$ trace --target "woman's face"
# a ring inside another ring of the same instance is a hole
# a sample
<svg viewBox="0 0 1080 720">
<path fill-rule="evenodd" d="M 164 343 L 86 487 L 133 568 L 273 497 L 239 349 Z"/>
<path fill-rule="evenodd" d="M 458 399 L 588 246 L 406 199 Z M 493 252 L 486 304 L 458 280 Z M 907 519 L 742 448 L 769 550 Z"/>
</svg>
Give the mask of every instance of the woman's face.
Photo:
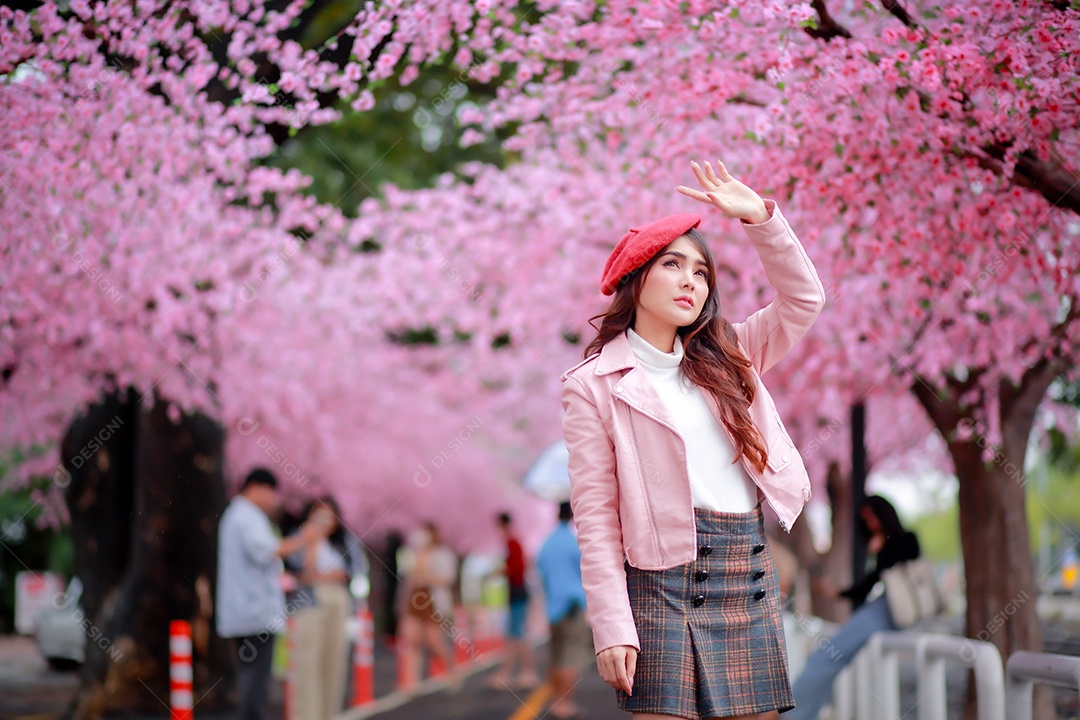
<svg viewBox="0 0 1080 720">
<path fill-rule="evenodd" d="M 336 508 L 326 503 L 319 503 L 315 508 L 314 513 L 323 518 L 324 520 L 331 528 L 329 532 L 334 533 L 337 529 L 339 524 L 338 517 L 338 512 Z"/>
<path fill-rule="evenodd" d="M 424 549 L 430 547 L 434 544 L 432 535 L 428 529 L 424 527 L 421 527 L 414 530 L 410 538 L 410 545 L 417 549 Z"/>
<path fill-rule="evenodd" d="M 868 530 L 872 534 L 880 532 L 882 529 L 880 522 L 869 506 L 863 506 L 861 509 L 861 515 Z"/>
<path fill-rule="evenodd" d="M 708 279 L 710 270 L 704 257 L 694 244 L 687 237 L 680 237 L 662 250 L 643 281 L 637 305 L 637 322 L 647 321 L 652 325 L 661 325 L 676 328 L 689 326 L 697 320 L 708 296 Z"/>
</svg>

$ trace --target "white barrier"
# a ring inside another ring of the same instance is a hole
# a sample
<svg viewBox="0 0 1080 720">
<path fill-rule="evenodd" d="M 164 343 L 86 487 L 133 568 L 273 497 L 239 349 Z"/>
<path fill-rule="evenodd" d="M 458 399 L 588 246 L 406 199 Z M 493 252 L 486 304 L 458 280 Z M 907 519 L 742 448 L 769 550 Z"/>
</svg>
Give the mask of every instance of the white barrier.
<svg viewBox="0 0 1080 720">
<path fill-rule="evenodd" d="M 837 675 L 833 685 L 832 707 L 833 711 L 832 716 L 833 720 L 856 720 L 854 701 L 856 677 L 855 672 L 855 666 L 849 665 Z"/>
<path fill-rule="evenodd" d="M 1011 655 L 1006 665 L 1006 712 L 1009 720 L 1032 720 L 1032 705 L 1033 687 L 1036 682 L 1080 691 L 1080 657 L 1076 657 L 1018 651 Z"/>
<path fill-rule="evenodd" d="M 872 656 L 865 652 L 859 652 L 853 660 L 854 672 L 854 718 L 858 719 L 865 718 L 878 717 L 874 712 L 875 699 L 872 682 L 863 681 L 862 678 L 872 678 L 874 673 L 874 665 Z"/>
<path fill-rule="evenodd" d="M 900 660 L 913 663 L 916 671 L 916 720 L 945 720 L 947 716 L 946 665 L 955 665 L 973 670 L 978 707 L 977 720 L 1006 720 L 1006 699 L 1004 669 L 999 651 L 993 644 L 957 636 L 906 631 L 875 633 L 851 664 L 838 675 L 833 685 L 832 718 L 838 720 L 901 720 L 904 716 L 900 704 Z M 1080 658 L 1068 658 L 1077 662 L 1069 671 L 1076 673 L 1065 678 L 1065 669 L 1057 669 L 1058 683 L 1080 682 Z M 1018 665 L 1017 692 L 1023 694 L 1022 666 Z M 1038 678 L 1050 683 L 1049 670 L 1042 668 Z M 1028 715 L 1017 715 L 1017 720 L 1031 720 L 1030 709 Z M 1028 707 L 1031 693 L 1029 684 L 1027 689 Z M 1010 709 L 1008 719 L 1013 720 L 1013 713 Z"/>
<path fill-rule="evenodd" d="M 885 720 L 898 720 L 902 717 L 899 688 L 899 663 L 901 656 L 914 661 L 916 670 L 917 720 L 943 720 L 947 719 L 946 665 L 951 664 L 972 669 L 974 673 L 978 703 L 977 720 L 1004 720 L 1004 675 L 999 650 L 992 644 L 956 636 L 905 632 L 875 633 L 859 656 L 870 657 L 869 670 L 857 671 L 856 686 L 872 697 L 857 708 L 857 718 L 881 718 Z"/>
<path fill-rule="evenodd" d="M 919 669 L 917 689 L 920 698 L 918 720 L 946 720 L 945 662 L 961 665 L 973 671 L 977 701 L 977 720 L 1005 720 L 1005 701 L 1003 665 L 999 650 L 991 643 L 953 636 L 932 634 L 924 635 L 926 642 L 916 660 Z"/>
<path fill-rule="evenodd" d="M 876 716 L 886 720 L 894 720 L 900 717 L 899 665 L 902 654 L 913 663 L 917 649 L 917 641 L 902 634 L 893 634 L 877 633 L 870 638 L 865 652 L 873 659 L 875 673 L 873 679 L 876 704 Z"/>
</svg>

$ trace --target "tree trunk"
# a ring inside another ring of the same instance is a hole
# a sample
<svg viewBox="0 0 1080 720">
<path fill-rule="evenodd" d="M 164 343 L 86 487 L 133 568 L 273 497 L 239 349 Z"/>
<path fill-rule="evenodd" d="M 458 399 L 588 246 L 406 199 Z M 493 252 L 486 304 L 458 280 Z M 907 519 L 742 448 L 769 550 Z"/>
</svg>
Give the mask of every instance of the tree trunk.
<svg viewBox="0 0 1080 720">
<path fill-rule="evenodd" d="M 911 387 L 948 444 L 959 483 L 960 534 L 965 568 L 966 594 L 965 635 L 995 644 L 1005 661 L 1015 650 L 1043 651 L 1042 631 L 1036 611 L 1037 594 L 1026 511 L 1026 479 L 1023 473 L 1028 442 L 1036 410 L 1057 370 L 1046 360 L 1030 368 L 1018 385 L 1002 384 L 998 389 L 1002 443 L 992 448 L 993 456 L 988 463 L 981 455 L 990 446 L 982 425 L 972 420 L 972 409 L 956 402 L 964 388 L 955 381 L 950 389 L 936 393 L 920 380 Z M 1036 687 L 1034 717 L 1049 720 L 1056 717 L 1047 688 Z M 975 718 L 974 684 L 969 681 L 965 717 Z"/>
<path fill-rule="evenodd" d="M 965 567 L 967 609 L 965 623 L 965 636 L 997 645 L 1004 660 L 1017 650 L 1041 651 L 1043 647 L 1042 631 L 1036 613 L 1037 588 L 1034 580 L 1023 484 L 997 464 L 987 468 L 980 458 L 981 449 L 973 443 L 951 446 L 959 480 L 959 509 L 960 535 Z M 972 684 L 969 683 L 966 717 L 974 717 L 975 699 Z M 1035 711 L 1034 717 L 1052 719 L 1049 708 Z"/>
<path fill-rule="evenodd" d="M 851 560 L 853 527 L 850 521 L 851 509 L 851 497 L 850 486 L 836 462 L 829 465 L 826 481 L 826 489 L 832 513 L 830 548 L 821 554 L 814 548 L 811 530 L 807 521 L 795 523 L 790 534 L 792 547 L 798 558 L 802 567 L 811 569 L 811 575 L 826 578 L 838 589 L 844 589 L 851 581 Z M 833 622 L 843 622 L 851 614 L 851 603 L 846 599 L 832 597 L 824 592 L 820 584 L 811 580 L 810 585 L 811 608 L 814 615 Z"/>
<path fill-rule="evenodd" d="M 82 683 L 71 711 L 79 719 L 129 712 L 167 714 L 169 691 L 169 621 L 186 619 L 192 623 L 195 698 L 201 710 L 221 707 L 233 683 L 233 659 L 230 646 L 213 632 L 212 617 L 216 570 L 217 522 L 226 504 L 222 472 L 223 434 L 219 426 L 203 415 L 183 416 L 177 425 L 169 421 L 163 401 L 145 410 L 131 392 L 125 397 L 110 396 L 73 423 L 63 442 L 62 460 L 72 479 L 66 493 L 75 550 L 75 569 L 85 588 L 81 603 L 88 640 Z"/>
</svg>

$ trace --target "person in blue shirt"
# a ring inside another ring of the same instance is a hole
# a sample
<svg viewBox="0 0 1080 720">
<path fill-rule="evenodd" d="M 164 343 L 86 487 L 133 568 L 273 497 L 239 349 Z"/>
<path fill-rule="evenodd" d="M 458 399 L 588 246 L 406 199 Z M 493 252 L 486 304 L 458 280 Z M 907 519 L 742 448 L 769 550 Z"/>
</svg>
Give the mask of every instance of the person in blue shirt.
<svg viewBox="0 0 1080 720">
<path fill-rule="evenodd" d="M 578 682 L 581 668 L 594 661 L 595 654 L 592 643 L 592 634 L 585 617 L 586 601 L 581 578 L 580 561 L 581 556 L 576 537 L 570 526 L 572 512 L 570 502 L 562 502 L 559 508 L 559 524 L 545 541 L 536 560 L 536 566 L 541 576 L 545 593 L 547 614 L 550 625 L 550 679 L 553 701 L 548 713 L 554 718 L 573 718 L 581 716 L 582 712 L 574 702 L 573 691 Z"/>
</svg>

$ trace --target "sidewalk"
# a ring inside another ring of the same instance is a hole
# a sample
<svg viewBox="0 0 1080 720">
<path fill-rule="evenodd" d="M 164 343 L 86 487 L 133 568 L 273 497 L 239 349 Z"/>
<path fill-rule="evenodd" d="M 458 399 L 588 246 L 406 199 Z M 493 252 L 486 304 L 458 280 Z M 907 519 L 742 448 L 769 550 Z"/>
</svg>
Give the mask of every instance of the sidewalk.
<svg viewBox="0 0 1080 720">
<path fill-rule="evenodd" d="M 57 717 L 66 710 L 75 694 L 79 683 L 78 672 L 60 672 L 51 670 L 39 653 L 33 638 L 18 636 L 0 636 L 0 720 L 15 720 L 19 718 L 37 717 L 43 720 L 47 717 Z"/>
<path fill-rule="evenodd" d="M 495 660 L 483 660 L 475 666 L 460 691 L 453 692 L 442 683 L 424 683 L 416 694 L 395 693 L 381 698 L 369 707 L 353 709 L 339 716 L 338 720 L 427 720 L 434 718 L 441 720 L 535 720 L 544 718 L 551 699 L 551 688 L 545 682 L 535 688 L 524 690 L 505 689 L 490 690 L 484 685 L 494 674 Z M 581 680 L 575 689 L 576 701 L 584 711 L 582 717 L 591 720 L 624 720 L 629 716 L 617 709 L 614 693 L 600 678 L 594 664 L 583 670 Z M 541 678 L 546 676 L 547 645 L 535 649 Z"/>
<path fill-rule="evenodd" d="M 374 682 L 376 702 L 363 708 L 347 709 L 336 720 L 427 720 L 431 718 L 490 720 L 535 720 L 543 718 L 551 693 L 544 685 L 530 691 L 486 690 L 484 683 L 493 673 L 494 657 L 483 658 L 470 668 L 461 691 L 450 692 L 445 681 L 425 681 L 412 693 L 397 691 L 397 657 L 379 641 L 374 647 Z M 56 720 L 67 710 L 80 682 L 78 672 L 61 672 L 50 670 L 40 655 L 32 638 L 0 635 L 0 720 Z M 1080 655 L 1080 610 L 1074 598 L 1055 598 L 1049 603 L 1040 602 L 1040 615 L 1044 617 L 1046 651 Z M 600 679 L 594 666 L 585 669 L 576 691 L 579 704 L 586 710 L 586 717 L 597 720 L 625 718 L 616 708 L 614 694 Z M 962 703 L 968 673 L 952 670 L 946 683 L 954 712 Z M 963 629 L 962 617 L 941 617 L 929 622 L 923 630 L 956 635 Z M 284 683 L 276 681 L 270 690 L 270 720 L 283 720 Z M 1065 717 L 1079 717 L 1080 710 L 1075 693 L 1056 692 Z M 902 666 L 902 694 L 909 705 L 916 700 L 913 669 Z M 233 711 L 211 712 L 195 708 L 195 720 L 235 720 Z M 536 648 L 541 670 L 546 666 L 547 645 Z M 165 720 L 167 716 L 162 713 L 146 720 Z"/>
<path fill-rule="evenodd" d="M 80 680 L 79 670 L 57 671 L 50 669 L 40 654 L 33 638 L 11 635 L 0 636 L 0 720 L 54 720 L 67 711 L 77 691 Z M 386 710 L 433 693 L 441 695 L 446 682 L 439 680 L 426 680 L 412 693 L 397 691 L 397 656 L 381 642 L 376 642 L 374 649 L 374 693 L 379 702 L 365 709 L 369 715 L 373 709 Z M 284 720 L 284 681 L 276 677 L 270 688 L 269 720 Z M 471 689 L 474 674 L 489 671 L 496 661 L 495 656 L 483 657 L 469 668 L 470 678 L 467 684 Z M 232 711 L 202 711 L 196 706 L 194 713 L 197 720 L 234 720 Z"/>
</svg>

